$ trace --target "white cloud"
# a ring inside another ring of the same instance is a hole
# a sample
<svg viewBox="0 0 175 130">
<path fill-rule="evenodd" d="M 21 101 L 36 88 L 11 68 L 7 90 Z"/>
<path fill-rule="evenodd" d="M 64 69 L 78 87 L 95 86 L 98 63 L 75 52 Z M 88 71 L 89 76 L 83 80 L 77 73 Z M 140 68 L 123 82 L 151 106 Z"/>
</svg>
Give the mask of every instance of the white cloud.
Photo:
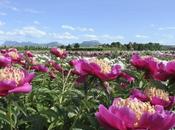
<svg viewBox="0 0 175 130">
<path fill-rule="evenodd" d="M 26 36 L 40 38 L 44 36 L 46 36 L 47 33 L 43 31 L 31 26 L 26 26 L 28 27 L 24 27 L 20 29 L 14 29 L 16 30 L 9 32 L 11 31 L 5 32 L 5 35 L 10 36 Z"/>
<path fill-rule="evenodd" d="M 153 24 L 150 24 L 150 27 L 155 27 L 157 25 Z"/>
<path fill-rule="evenodd" d="M 93 28 L 81 27 L 75 27 L 68 25 L 62 25 L 61 28 L 70 30 L 74 31 L 87 32 L 94 32 L 94 29 Z"/>
<path fill-rule="evenodd" d="M 4 33 L 4 31 L 0 30 L 0 35 L 3 35 Z"/>
<path fill-rule="evenodd" d="M 75 28 L 71 26 L 67 25 L 63 25 L 60 27 L 64 29 L 75 30 Z"/>
<path fill-rule="evenodd" d="M 10 6 L 12 7 L 9 6 L 10 9 L 14 11 L 18 11 L 20 10 L 16 7 Z"/>
<path fill-rule="evenodd" d="M 19 11 L 20 9 L 15 6 L 8 0 L 0 0 L 0 4 L 1 8 L 9 9 L 13 11 Z"/>
<path fill-rule="evenodd" d="M 159 27 L 158 30 L 175 30 L 175 26 L 171 26 L 169 27 Z"/>
<path fill-rule="evenodd" d="M 139 34 L 135 35 L 136 38 L 148 38 L 148 36 Z"/>
<path fill-rule="evenodd" d="M 25 11 L 24 12 L 35 14 L 38 14 L 42 12 L 39 11 L 34 9 L 28 8 L 23 10 Z"/>
<path fill-rule="evenodd" d="M 39 38 L 45 36 L 46 34 L 47 33 L 43 31 L 36 28 L 32 26 L 27 26 L 29 27 L 24 27 L 21 29 L 16 31 L 21 35 L 27 36 L 38 37 Z"/>
<path fill-rule="evenodd" d="M 109 41 L 123 40 L 124 38 L 124 36 L 120 35 L 108 35 L 110 34 L 101 35 L 89 34 L 85 34 L 84 36 L 83 34 L 83 39 L 86 38 L 84 39 L 91 40 L 96 40 Z"/>
<path fill-rule="evenodd" d="M 108 34 L 104 34 L 106 35 L 102 35 L 103 40 L 104 39 L 111 40 L 123 40 L 124 38 L 124 36 L 120 35 L 113 36 Z"/>
<path fill-rule="evenodd" d="M 7 15 L 5 12 L 0 12 L 0 16 L 4 16 Z"/>
<path fill-rule="evenodd" d="M 36 20 L 32 22 L 35 23 L 33 24 L 40 25 L 40 22 Z"/>
<path fill-rule="evenodd" d="M 170 34 L 164 34 L 163 37 L 167 39 L 174 39 L 174 35 Z"/>
<path fill-rule="evenodd" d="M 0 27 L 5 25 L 5 22 L 0 21 Z"/>
<path fill-rule="evenodd" d="M 97 40 L 98 38 L 98 36 L 97 35 L 89 34 L 85 34 L 84 37 L 91 40 Z"/>
<path fill-rule="evenodd" d="M 83 32 L 94 32 L 94 29 L 92 28 L 80 27 L 76 27 L 76 30 Z"/>
<path fill-rule="evenodd" d="M 54 33 L 50 33 L 50 36 L 55 39 L 66 40 L 74 40 L 72 39 L 76 40 L 74 39 L 80 39 L 76 36 L 75 36 L 68 32 L 66 32 L 62 34 Z"/>
<path fill-rule="evenodd" d="M 2 30 L 0 30 L 0 39 L 1 41 L 8 40 L 18 40 L 16 41 L 21 40 L 19 41 L 24 40 L 34 40 L 32 39 L 38 40 L 36 39 L 41 40 L 45 39 L 58 40 L 75 40 L 79 39 L 79 37 L 72 34 L 68 32 L 60 33 L 52 32 L 50 33 L 42 30 L 36 27 L 32 26 L 27 26 L 20 28 L 12 30 L 13 31 L 6 31 L 6 32 Z"/>
</svg>

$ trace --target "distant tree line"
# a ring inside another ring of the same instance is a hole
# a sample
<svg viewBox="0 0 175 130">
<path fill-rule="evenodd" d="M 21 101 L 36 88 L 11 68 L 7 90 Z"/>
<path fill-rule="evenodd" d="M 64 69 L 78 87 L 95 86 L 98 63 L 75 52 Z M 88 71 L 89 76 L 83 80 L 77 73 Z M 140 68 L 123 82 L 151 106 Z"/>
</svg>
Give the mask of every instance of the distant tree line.
<svg viewBox="0 0 175 130">
<path fill-rule="evenodd" d="M 163 46 L 158 43 L 153 43 L 151 42 L 143 44 L 143 43 L 130 42 L 127 44 L 123 44 L 119 42 L 113 42 L 110 44 L 102 44 L 101 46 L 105 48 L 117 48 L 119 50 L 139 50 L 137 51 L 146 50 L 160 50 L 164 49 Z"/>
<path fill-rule="evenodd" d="M 100 45 L 87 47 L 88 46 L 84 47 L 86 46 L 81 46 L 81 44 L 77 43 L 65 45 L 57 46 L 55 47 L 59 47 L 67 50 L 78 51 L 78 50 L 87 51 L 95 51 L 112 50 L 132 50 L 130 51 L 135 50 L 139 51 L 146 50 L 161 50 L 168 49 L 164 47 L 166 46 L 161 45 L 158 43 L 153 43 L 151 42 L 143 44 L 143 43 L 130 42 L 127 44 L 123 44 L 120 42 L 113 42 L 110 44 L 105 43 Z M 21 47 L 14 47 L 20 50 L 49 50 L 50 48 L 51 47 L 39 46 L 25 46 Z M 8 47 L 6 46 L 1 46 L 0 49 L 4 49 Z"/>
</svg>

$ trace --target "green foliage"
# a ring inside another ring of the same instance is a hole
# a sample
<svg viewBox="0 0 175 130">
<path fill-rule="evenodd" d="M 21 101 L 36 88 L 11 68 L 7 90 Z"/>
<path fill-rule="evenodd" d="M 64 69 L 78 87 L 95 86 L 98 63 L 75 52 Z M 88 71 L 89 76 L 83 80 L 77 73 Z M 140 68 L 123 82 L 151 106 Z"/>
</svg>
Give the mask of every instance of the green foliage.
<svg viewBox="0 0 175 130">
<path fill-rule="evenodd" d="M 26 95 L 22 94 L 13 94 L 9 96 L 0 98 L 0 129 L 5 130 L 13 129 L 14 130 L 70 130 L 102 130 L 95 117 L 95 113 L 98 109 L 99 104 L 103 104 L 108 107 L 112 103 L 113 99 L 117 97 L 121 97 L 125 98 L 130 96 L 130 91 L 134 88 L 139 88 L 143 90 L 147 87 L 158 87 L 164 89 L 170 93 L 171 95 L 175 95 L 174 86 L 170 79 L 167 86 L 160 82 L 152 80 L 145 79 L 143 71 L 139 71 L 132 67 L 133 66 L 128 65 L 130 57 L 127 54 L 125 63 L 129 69 L 125 70 L 125 72 L 131 75 L 135 78 L 135 82 L 130 84 L 125 80 L 121 78 L 108 82 L 111 89 L 111 94 L 106 94 L 99 79 L 89 76 L 86 82 L 82 84 L 78 84 L 75 82 L 76 76 L 70 73 L 71 70 L 69 65 L 66 69 L 69 70 L 68 75 L 58 72 L 55 79 L 51 79 L 47 73 L 36 72 L 37 77 L 32 82 L 33 89 L 31 93 Z M 57 61 L 58 63 L 63 64 L 69 62 L 62 60 Z M 114 43 L 111 45 L 115 46 L 122 47 L 122 45 L 118 43 Z M 123 86 L 123 84 L 127 86 Z"/>
</svg>

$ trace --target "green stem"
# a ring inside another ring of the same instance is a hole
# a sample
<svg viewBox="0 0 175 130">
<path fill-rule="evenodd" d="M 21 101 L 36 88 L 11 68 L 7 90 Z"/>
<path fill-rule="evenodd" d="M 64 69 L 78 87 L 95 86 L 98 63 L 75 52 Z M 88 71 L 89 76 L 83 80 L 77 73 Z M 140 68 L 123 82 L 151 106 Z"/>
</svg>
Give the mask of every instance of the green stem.
<svg viewBox="0 0 175 130">
<path fill-rule="evenodd" d="M 10 130 L 13 130 L 12 119 L 12 106 L 11 97 L 9 97 L 8 100 L 8 114 L 10 122 Z"/>
</svg>

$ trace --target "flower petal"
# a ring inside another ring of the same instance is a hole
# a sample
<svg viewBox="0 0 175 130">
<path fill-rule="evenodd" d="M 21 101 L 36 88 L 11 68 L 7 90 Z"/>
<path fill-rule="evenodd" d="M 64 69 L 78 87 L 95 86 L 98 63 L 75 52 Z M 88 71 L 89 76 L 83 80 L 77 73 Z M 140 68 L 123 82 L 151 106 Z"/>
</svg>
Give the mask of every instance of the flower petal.
<svg viewBox="0 0 175 130">
<path fill-rule="evenodd" d="M 25 83 L 24 85 L 20 86 L 17 87 L 8 91 L 8 93 L 28 93 L 32 91 L 32 85 L 28 84 L 30 83 Z"/>
</svg>

